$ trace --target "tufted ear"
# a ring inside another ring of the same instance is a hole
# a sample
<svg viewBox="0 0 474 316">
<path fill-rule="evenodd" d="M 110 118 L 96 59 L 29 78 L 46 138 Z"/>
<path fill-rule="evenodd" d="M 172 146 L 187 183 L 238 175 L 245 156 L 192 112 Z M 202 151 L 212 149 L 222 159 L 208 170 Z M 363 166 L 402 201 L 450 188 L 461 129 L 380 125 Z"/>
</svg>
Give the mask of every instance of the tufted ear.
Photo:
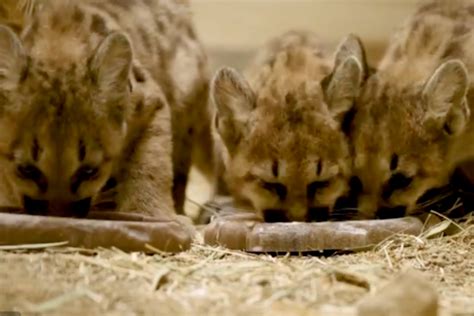
<svg viewBox="0 0 474 316">
<path fill-rule="evenodd" d="M 15 88 L 27 70 L 27 56 L 18 36 L 8 27 L 0 25 L 0 91 L 8 91 Z"/>
<path fill-rule="evenodd" d="M 445 132 L 451 135 L 456 135 L 463 132 L 469 119 L 470 113 L 466 98 L 469 85 L 469 79 L 467 70 L 464 64 L 459 60 L 450 60 L 439 66 L 427 82 L 423 90 L 423 99 L 427 106 L 426 122 L 434 125 L 438 128 L 443 128 Z"/>
<path fill-rule="evenodd" d="M 342 124 L 345 124 L 346 114 L 352 110 L 356 99 L 359 93 L 364 80 L 368 77 L 370 71 L 367 63 L 365 50 L 361 41 L 357 36 L 351 34 L 344 38 L 341 42 L 336 50 L 334 64 L 334 69 L 332 73 L 322 81 L 322 86 L 325 93 L 326 101 L 333 116 L 337 120 Z"/>
<path fill-rule="evenodd" d="M 123 125 L 127 105 L 126 104 L 129 94 L 129 78 L 133 57 L 131 44 L 126 36 L 119 32 L 115 32 L 108 35 L 99 45 L 90 63 L 90 71 L 97 90 L 96 97 L 96 104 L 97 110 L 107 115 L 111 121 L 119 126 Z"/>
<path fill-rule="evenodd" d="M 231 155 L 246 131 L 247 124 L 250 114 L 255 107 L 256 98 L 254 93 L 248 83 L 238 72 L 231 68 L 223 68 L 218 71 L 213 80 L 211 86 L 211 93 L 216 109 L 216 117 L 215 122 L 217 130 L 229 151 Z"/>
<path fill-rule="evenodd" d="M 363 72 L 363 78 L 367 78 L 370 71 L 367 60 L 366 55 L 365 49 L 359 37 L 353 34 L 349 34 L 346 38 L 343 39 L 336 50 L 335 57 L 335 69 L 339 66 L 344 62 L 350 57 L 355 57 L 360 64 L 362 68 Z"/>
<path fill-rule="evenodd" d="M 123 34 L 118 32 L 114 32 L 107 36 L 99 45 L 93 57 L 90 65 L 90 69 L 93 75 L 98 88 L 99 92 L 115 94 L 120 93 L 127 90 L 128 86 L 128 81 L 133 57 L 131 45 L 127 37 Z"/>
<path fill-rule="evenodd" d="M 353 107 L 362 85 L 363 70 L 361 64 L 354 56 L 350 56 L 338 65 L 330 77 L 324 88 L 325 92 L 326 101 L 332 116 L 342 123 L 345 117 L 345 114 L 349 112 Z"/>
</svg>

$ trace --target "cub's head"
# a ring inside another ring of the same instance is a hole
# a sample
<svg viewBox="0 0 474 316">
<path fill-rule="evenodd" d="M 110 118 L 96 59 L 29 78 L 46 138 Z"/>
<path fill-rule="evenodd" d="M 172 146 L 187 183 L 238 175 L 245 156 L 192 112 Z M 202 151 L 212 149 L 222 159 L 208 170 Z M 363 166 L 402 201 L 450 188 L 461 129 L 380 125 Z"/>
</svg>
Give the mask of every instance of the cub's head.
<svg viewBox="0 0 474 316">
<path fill-rule="evenodd" d="M 309 61 L 296 63 L 288 62 L 288 55 L 281 60 L 277 59 L 273 66 L 273 75 L 255 91 L 238 72 L 228 68 L 221 69 L 215 77 L 212 86 L 212 95 L 216 109 L 215 128 L 226 149 L 226 179 L 230 189 L 235 198 L 248 202 L 267 221 L 308 221 L 329 219 L 337 199 L 347 193 L 351 161 L 346 137 L 343 131 L 343 122 L 351 108 L 359 90 L 363 75 L 363 67 L 356 57 L 348 53 L 359 48 L 357 39 L 351 36 L 341 46 L 337 55 L 334 71 L 330 74 L 319 74 L 319 78 L 312 73 Z M 295 69 L 284 68 L 289 64 Z"/>
<path fill-rule="evenodd" d="M 399 81 L 404 78 L 392 78 L 381 72 L 369 78 L 358 101 L 352 136 L 355 154 L 354 165 L 354 173 L 361 181 L 361 190 L 359 198 L 359 206 L 361 213 L 367 217 L 377 215 L 382 218 L 403 216 L 413 210 L 420 197 L 428 190 L 447 183 L 451 166 L 449 159 L 451 146 L 458 135 L 462 134 L 469 119 L 470 114 L 466 99 L 468 84 L 468 78 L 465 66 L 460 61 L 452 60 L 444 63 L 438 67 L 426 82 L 416 86 L 408 86 Z"/>
<path fill-rule="evenodd" d="M 0 26 L 0 162 L 2 170 L 17 194 L 18 199 L 27 213 L 66 216 L 86 216 L 93 200 L 109 178 L 115 160 L 121 150 L 125 131 L 125 110 L 129 97 L 128 76 L 132 58 L 132 51 L 128 39 L 122 34 L 112 33 L 103 40 L 88 58 L 66 61 L 61 54 L 54 50 L 48 52 L 30 52 L 10 29 Z"/>
</svg>

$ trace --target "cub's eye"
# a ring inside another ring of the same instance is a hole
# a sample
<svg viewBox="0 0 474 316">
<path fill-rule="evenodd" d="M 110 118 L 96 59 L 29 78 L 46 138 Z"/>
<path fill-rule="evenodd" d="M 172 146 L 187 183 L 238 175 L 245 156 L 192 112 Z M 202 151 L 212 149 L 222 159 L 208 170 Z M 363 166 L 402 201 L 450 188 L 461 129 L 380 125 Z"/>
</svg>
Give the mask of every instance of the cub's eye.
<svg viewBox="0 0 474 316">
<path fill-rule="evenodd" d="M 269 182 L 261 181 L 261 186 L 268 191 L 273 193 L 277 195 L 281 200 L 284 200 L 285 199 L 287 194 L 287 190 L 286 186 L 280 183 L 273 183 Z"/>
<path fill-rule="evenodd" d="M 76 173 L 73 177 L 71 183 L 71 192 L 76 193 L 83 182 L 93 180 L 98 177 L 99 170 L 98 168 L 85 165 L 78 169 Z"/>
<path fill-rule="evenodd" d="M 408 187 L 411 183 L 413 180 L 413 178 L 408 177 L 401 173 L 395 173 L 389 180 L 385 185 L 382 194 L 382 198 L 386 199 L 390 198 L 390 197 L 395 191 L 404 189 Z"/>
<path fill-rule="evenodd" d="M 315 181 L 307 185 L 307 197 L 311 198 L 315 195 L 317 191 L 325 188 L 329 186 L 331 182 L 327 181 Z"/>
<path fill-rule="evenodd" d="M 76 177 L 82 181 L 86 181 L 90 180 L 95 177 L 98 173 L 99 169 L 94 167 L 88 166 L 82 166 L 76 173 Z"/>
<path fill-rule="evenodd" d="M 401 173 L 395 173 L 389 180 L 388 185 L 394 190 L 404 189 L 405 188 L 409 186 L 413 180 L 413 178 L 408 177 Z"/>
<path fill-rule="evenodd" d="M 17 173 L 19 177 L 27 180 L 31 180 L 36 182 L 43 178 L 43 173 L 36 167 L 30 164 L 24 164 L 26 165 L 21 165 L 17 167 Z"/>
</svg>

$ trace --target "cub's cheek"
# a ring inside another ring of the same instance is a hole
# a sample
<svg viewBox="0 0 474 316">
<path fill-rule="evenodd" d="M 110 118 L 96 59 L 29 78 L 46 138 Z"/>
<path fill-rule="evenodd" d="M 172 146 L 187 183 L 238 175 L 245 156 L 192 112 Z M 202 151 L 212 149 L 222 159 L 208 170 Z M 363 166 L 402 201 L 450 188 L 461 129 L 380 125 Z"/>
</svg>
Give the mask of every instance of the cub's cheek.
<svg viewBox="0 0 474 316">
<path fill-rule="evenodd" d="M 376 195 L 362 194 L 364 195 L 359 195 L 357 201 L 357 206 L 360 217 L 364 219 L 374 219 L 377 212 L 379 203 L 378 202 L 378 198 Z"/>
<path fill-rule="evenodd" d="M 332 180 L 331 185 L 318 194 L 316 198 L 318 204 L 327 206 L 331 208 L 334 207 L 335 203 L 339 198 L 348 194 L 349 188 L 346 180 L 341 179 Z"/>
<path fill-rule="evenodd" d="M 83 197 L 94 197 L 99 194 L 102 189 L 106 183 L 109 177 L 104 175 L 105 176 L 102 176 L 98 179 L 94 181 L 89 181 L 82 183 L 80 187 L 78 192 L 78 196 Z"/>
</svg>

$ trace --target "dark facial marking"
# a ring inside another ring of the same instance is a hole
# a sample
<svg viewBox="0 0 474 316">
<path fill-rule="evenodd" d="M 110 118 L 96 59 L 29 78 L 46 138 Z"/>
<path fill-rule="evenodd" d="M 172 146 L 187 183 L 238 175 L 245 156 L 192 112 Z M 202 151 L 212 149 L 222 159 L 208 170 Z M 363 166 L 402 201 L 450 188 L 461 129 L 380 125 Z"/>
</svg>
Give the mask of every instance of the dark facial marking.
<svg viewBox="0 0 474 316">
<path fill-rule="evenodd" d="M 354 176 L 350 178 L 349 185 L 351 194 L 356 195 L 357 195 L 363 192 L 363 185 L 359 177 Z"/>
<path fill-rule="evenodd" d="M 86 156 L 86 148 L 84 143 L 82 139 L 81 141 L 80 139 L 78 147 L 79 148 L 78 152 L 79 158 L 78 156 L 80 162 L 84 161 L 84 160 Z"/>
<path fill-rule="evenodd" d="M 323 161 L 319 160 L 316 167 L 316 175 L 319 176 L 320 176 L 320 175 L 322 171 L 322 162 Z"/>
<path fill-rule="evenodd" d="M 350 196 L 345 196 L 338 198 L 336 202 L 334 207 L 334 211 L 330 215 L 330 220 L 337 221 L 354 219 L 358 215 L 357 213 L 358 201 L 357 196 L 349 195 Z"/>
<path fill-rule="evenodd" d="M 104 186 L 102 187 L 101 192 L 105 192 L 109 190 L 113 189 L 118 185 L 118 181 L 115 178 L 111 177 L 113 178 L 109 178 Z"/>
<path fill-rule="evenodd" d="M 395 171 L 398 168 L 399 158 L 397 154 L 393 154 L 391 160 L 390 165 L 390 169 L 391 171 Z"/>
<path fill-rule="evenodd" d="M 444 132 L 448 135 L 452 135 L 453 133 L 453 132 L 450 126 L 448 125 L 450 124 L 445 123 L 443 126 L 443 128 Z"/>
<path fill-rule="evenodd" d="M 274 160 L 272 164 L 272 174 L 277 178 L 279 174 L 279 164 L 277 160 Z"/>
<path fill-rule="evenodd" d="M 286 186 L 280 183 L 276 183 L 262 182 L 262 187 L 268 191 L 273 193 L 277 195 L 278 196 L 280 200 L 285 200 L 287 195 L 287 190 Z"/>
<path fill-rule="evenodd" d="M 307 185 L 307 195 L 308 199 L 313 199 L 314 197 L 317 192 L 318 191 L 325 188 L 329 186 L 330 182 L 328 181 L 315 181 Z"/>
<path fill-rule="evenodd" d="M 22 164 L 17 167 L 17 171 L 16 172 L 19 178 L 30 181 L 33 181 L 41 192 L 44 193 L 46 192 L 48 187 L 48 183 L 46 178 L 42 172 L 36 167 L 34 165 L 28 164 Z"/>
<path fill-rule="evenodd" d="M 310 222 L 318 222 L 327 221 L 329 218 L 329 208 L 320 207 L 318 208 L 310 208 L 307 215 L 307 220 Z"/>
<path fill-rule="evenodd" d="M 70 211 L 74 217 L 85 218 L 90 210 L 92 198 L 87 198 L 71 203 L 70 207 Z"/>
<path fill-rule="evenodd" d="M 382 198 L 385 200 L 389 199 L 395 191 L 401 190 L 406 188 L 410 185 L 414 178 L 410 178 L 401 173 L 395 173 L 384 186 L 382 194 Z"/>
<path fill-rule="evenodd" d="M 404 206 L 396 206 L 398 207 L 388 208 L 382 208 L 378 210 L 376 214 L 377 218 L 382 219 L 388 219 L 395 218 L 404 217 L 406 213 L 406 207 Z"/>
<path fill-rule="evenodd" d="M 32 215 L 45 215 L 47 214 L 48 206 L 48 201 L 42 200 L 35 200 L 31 198 L 28 196 L 24 196 L 23 199 L 23 206 L 27 214 Z"/>
<path fill-rule="evenodd" d="M 280 209 L 267 209 L 263 211 L 263 213 L 264 221 L 267 222 L 271 223 L 280 222 L 288 222 L 289 220 L 287 216 L 285 211 Z"/>
<path fill-rule="evenodd" d="M 35 138 L 33 141 L 32 149 L 31 154 L 34 161 L 37 162 L 39 158 L 40 149 L 39 144 L 37 139 Z"/>
<path fill-rule="evenodd" d="M 75 194 L 78 190 L 81 184 L 86 181 L 90 181 L 95 179 L 98 177 L 99 169 L 95 167 L 85 165 L 79 168 L 76 173 L 73 177 L 71 182 L 71 186 L 70 188 L 71 192 Z"/>
</svg>

